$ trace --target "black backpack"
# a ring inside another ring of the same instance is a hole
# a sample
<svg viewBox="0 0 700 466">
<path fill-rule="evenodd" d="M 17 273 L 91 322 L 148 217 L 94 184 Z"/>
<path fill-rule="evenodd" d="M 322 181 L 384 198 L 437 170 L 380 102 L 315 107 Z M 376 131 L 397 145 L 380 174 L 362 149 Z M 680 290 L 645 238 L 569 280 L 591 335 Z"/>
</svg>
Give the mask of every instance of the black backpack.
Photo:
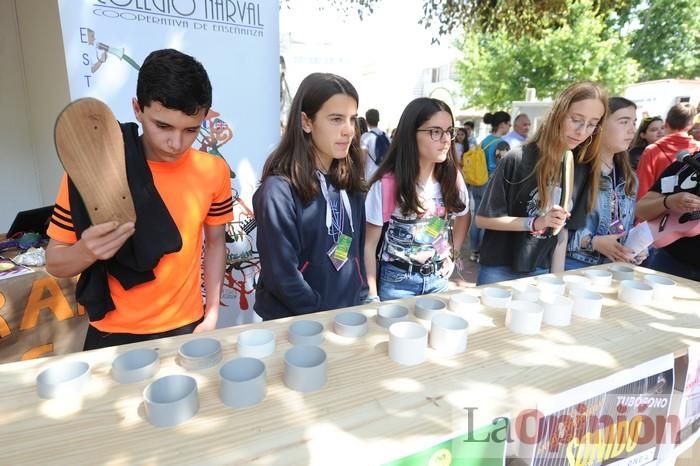
<svg viewBox="0 0 700 466">
<path fill-rule="evenodd" d="M 378 133 L 379 132 L 370 131 L 376 136 L 374 156 L 373 160 L 376 165 L 379 166 L 388 151 L 390 144 L 390 140 L 384 132 Z"/>
</svg>

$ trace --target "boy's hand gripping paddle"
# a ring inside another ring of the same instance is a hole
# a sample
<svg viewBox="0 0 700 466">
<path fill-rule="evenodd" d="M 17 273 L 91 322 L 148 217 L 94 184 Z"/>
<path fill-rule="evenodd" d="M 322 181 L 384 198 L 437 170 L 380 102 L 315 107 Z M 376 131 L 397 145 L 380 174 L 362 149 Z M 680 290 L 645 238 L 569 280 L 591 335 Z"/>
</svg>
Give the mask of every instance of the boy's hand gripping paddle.
<svg viewBox="0 0 700 466">
<path fill-rule="evenodd" d="M 109 108 L 102 102 L 93 98 L 81 98 L 69 104 L 59 115 L 56 121 L 54 132 L 55 145 L 61 162 L 66 172 L 75 185 L 83 200 L 93 225 L 114 221 L 120 223 L 135 222 L 136 216 L 133 202 L 127 181 L 125 156 L 123 138 L 119 124 Z"/>
</svg>

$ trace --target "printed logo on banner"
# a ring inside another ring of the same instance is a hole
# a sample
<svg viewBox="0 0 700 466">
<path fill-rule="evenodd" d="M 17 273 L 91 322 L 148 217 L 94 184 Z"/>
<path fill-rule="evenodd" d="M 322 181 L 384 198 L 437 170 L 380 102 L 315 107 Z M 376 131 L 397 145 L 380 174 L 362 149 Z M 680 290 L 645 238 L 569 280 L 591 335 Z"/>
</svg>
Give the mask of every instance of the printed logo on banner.
<svg viewBox="0 0 700 466">
<path fill-rule="evenodd" d="M 677 420 L 669 419 L 669 413 L 673 388 L 673 368 L 648 376 L 593 397 L 546 416 L 540 420 L 538 439 L 531 462 L 533 466 L 564 466 L 645 465 L 653 462 L 658 458 L 659 445 L 665 440 L 667 428 L 677 428 Z"/>
<path fill-rule="evenodd" d="M 93 5 L 92 15 L 110 19 L 139 22 L 147 24 L 172 26 L 177 28 L 218 32 L 255 37 L 263 37 L 265 26 L 262 21 L 260 2 L 230 0 L 225 2 L 213 0 L 97 0 Z"/>
</svg>

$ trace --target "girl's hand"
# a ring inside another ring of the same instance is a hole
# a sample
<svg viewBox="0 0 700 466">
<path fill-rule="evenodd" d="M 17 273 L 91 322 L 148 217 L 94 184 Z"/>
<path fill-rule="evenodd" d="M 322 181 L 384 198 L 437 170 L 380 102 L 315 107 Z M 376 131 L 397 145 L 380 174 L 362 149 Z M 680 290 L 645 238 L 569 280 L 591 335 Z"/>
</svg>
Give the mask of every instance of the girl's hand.
<svg viewBox="0 0 700 466">
<path fill-rule="evenodd" d="M 634 252 L 633 250 L 622 245 L 618 240 L 623 235 L 602 235 L 600 236 L 594 236 L 591 241 L 592 241 L 591 245 L 593 249 L 614 262 L 623 262 L 634 263 Z"/>
<path fill-rule="evenodd" d="M 440 275 L 444 278 L 449 278 L 452 274 L 454 270 L 455 266 L 455 262 L 450 258 L 448 256 L 443 262 L 442 266 L 440 270 Z"/>
<path fill-rule="evenodd" d="M 635 265 L 639 265 L 643 262 L 648 258 L 648 249 L 645 249 L 641 252 L 636 256 L 635 255 L 634 261 Z"/>
<path fill-rule="evenodd" d="M 551 208 L 545 215 L 536 218 L 533 226 L 536 231 L 540 231 L 549 228 L 558 229 L 563 227 L 570 214 L 570 213 L 560 206 L 556 205 Z"/>
</svg>

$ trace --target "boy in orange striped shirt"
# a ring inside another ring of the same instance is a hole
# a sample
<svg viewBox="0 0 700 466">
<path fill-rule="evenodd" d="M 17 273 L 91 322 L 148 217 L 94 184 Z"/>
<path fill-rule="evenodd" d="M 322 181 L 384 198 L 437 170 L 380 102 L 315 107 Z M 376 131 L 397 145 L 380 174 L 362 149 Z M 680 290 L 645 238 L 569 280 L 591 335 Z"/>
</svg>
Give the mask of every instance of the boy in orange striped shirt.
<svg viewBox="0 0 700 466">
<path fill-rule="evenodd" d="M 198 151 L 191 147 L 211 104 L 211 86 L 205 68 L 194 58 L 172 49 L 154 51 L 145 60 L 139 72 L 136 97 L 132 102 L 135 116 L 143 128 L 143 135 L 135 145 L 145 158 L 155 189 L 163 202 L 181 239 L 179 251 L 163 254 L 152 272 L 155 278 L 141 283 L 127 285 L 113 274 L 106 274 L 111 310 L 105 313 L 88 313 L 91 319 L 84 350 L 215 329 L 217 320 L 226 259 L 225 225 L 232 220 L 232 198 L 228 165 L 222 158 Z M 139 227 L 139 218 L 146 218 L 150 212 L 139 212 L 133 185 L 132 190 L 137 208 L 137 222 L 119 225 L 109 222 L 80 229 L 75 220 L 76 210 L 72 210 L 68 176 L 63 176 L 48 233 L 51 239 L 47 251 L 47 272 L 59 277 L 75 276 L 104 261 L 110 262 Z M 204 283 L 208 299 L 203 303 L 201 291 L 201 258 L 204 246 Z M 121 125 L 127 142 L 127 131 L 132 124 Z M 159 242 L 162 238 L 152 237 L 148 241 Z"/>
</svg>

